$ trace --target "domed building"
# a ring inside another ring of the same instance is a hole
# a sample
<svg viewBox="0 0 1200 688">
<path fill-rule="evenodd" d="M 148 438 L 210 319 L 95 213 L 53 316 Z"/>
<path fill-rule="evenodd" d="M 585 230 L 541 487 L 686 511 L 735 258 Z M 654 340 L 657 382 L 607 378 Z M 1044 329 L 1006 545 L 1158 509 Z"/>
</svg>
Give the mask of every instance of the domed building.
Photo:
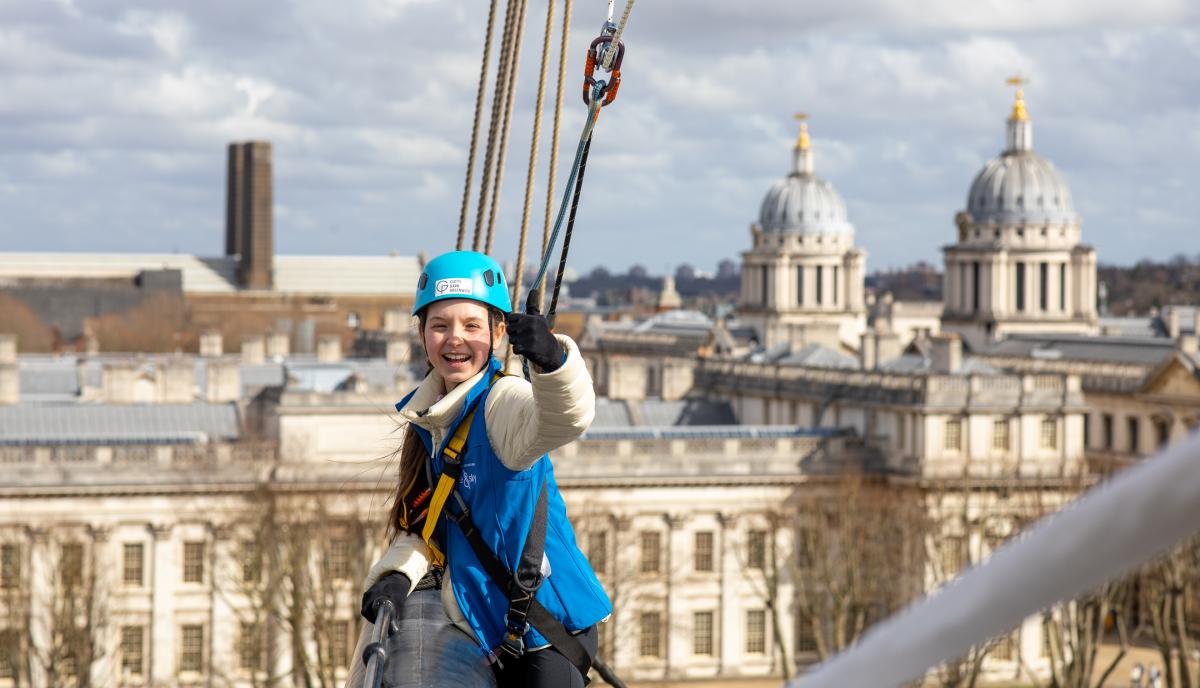
<svg viewBox="0 0 1200 688">
<path fill-rule="evenodd" d="M 1007 147 L 983 167 L 970 186 L 966 210 L 957 213 L 958 241 L 943 248 L 945 267 L 942 328 L 960 334 L 975 350 L 1016 333 L 1051 332 L 1089 334 L 1097 333 L 1097 289 L 1095 249 L 1081 243 L 1081 219 L 1073 205 L 1069 188 L 1057 168 L 1032 150 L 1032 127 L 1020 89 L 1007 125 Z"/>
<path fill-rule="evenodd" d="M 798 346 L 806 343 L 843 344 L 856 349 L 866 321 L 863 287 L 865 253 L 854 246 L 854 227 L 848 220 L 844 202 L 831 184 L 815 175 L 811 142 L 804 122 L 794 148 L 793 170 L 770 188 L 761 204 L 758 222 L 751 225 L 752 248 L 742 254 L 742 286 L 738 318 L 758 330 L 761 344 L 769 348 L 784 344 Z"/>
</svg>

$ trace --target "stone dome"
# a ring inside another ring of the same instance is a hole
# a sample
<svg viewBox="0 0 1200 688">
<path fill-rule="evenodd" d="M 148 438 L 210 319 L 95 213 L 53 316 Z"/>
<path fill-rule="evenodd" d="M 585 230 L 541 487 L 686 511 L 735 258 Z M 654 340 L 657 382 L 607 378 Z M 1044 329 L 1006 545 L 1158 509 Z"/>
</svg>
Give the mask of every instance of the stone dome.
<svg viewBox="0 0 1200 688">
<path fill-rule="evenodd" d="M 803 128 L 795 149 L 793 170 L 790 174 L 774 183 L 765 196 L 761 204 L 758 224 L 764 232 L 807 234 L 849 234 L 853 232 L 853 227 L 848 220 L 844 202 L 830 183 L 813 174 L 812 153 L 806 132 Z"/>
<path fill-rule="evenodd" d="M 1023 100 L 1018 92 L 1018 101 L 1008 122 L 1008 148 L 998 156 L 989 161 L 977 175 L 971 185 L 967 201 L 967 212 L 976 224 L 1074 224 L 1080 220 L 1073 206 L 1070 191 L 1063 177 L 1051 163 L 1031 150 L 1031 125 L 1025 112 Z"/>
</svg>

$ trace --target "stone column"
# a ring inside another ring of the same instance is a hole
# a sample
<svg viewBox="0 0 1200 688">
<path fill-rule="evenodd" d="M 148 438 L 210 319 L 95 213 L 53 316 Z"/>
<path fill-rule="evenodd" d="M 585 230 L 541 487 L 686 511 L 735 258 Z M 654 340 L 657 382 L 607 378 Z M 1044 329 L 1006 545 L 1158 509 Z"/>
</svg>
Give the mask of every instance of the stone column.
<svg viewBox="0 0 1200 688">
<path fill-rule="evenodd" d="M 173 683 L 176 672 L 175 650 L 176 644 L 176 632 L 174 614 L 174 593 L 181 574 L 178 564 L 179 557 L 175 551 L 176 544 L 171 537 L 172 524 L 150 524 L 149 528 L 152 536 L 150 563 L 148 577 L 152 592 L 152 612 L 150 620 L 149 643 L 150 666 L 147 682 L 152 685 Z"/>
<path fill-rule="evenodd" d="M 94 617 L 105 623 L 93 625 L 91 632 L 98 651 L 90 669 L 90 684 L 94 686 L 109 685 L 119 674 L 119 666 L 116 656 L 119 647 L 120 625 L 111 621 L 111 593 L 119 584 L 120 567 L 109 564 L 121 560 L 111 541 L 112 527 L 94 527 L 89 529 L 92 540 L 92 555 L 88 564 L 92 568 L 91 575 L 95 580 L 95 596 L 93 601 Z"/>
<path fill-rule="evenodd" d="M 26 580 L 29 597 L 30 625 L 30 636 L 29 640 L 31 647 L 44 651 L 51 647 L 52 617 L 55 572 L 48 529 L 43 528 L 31 528 L 27 531 L 29 554 Z M 47 672 L 40 662 L 34 661 L 30 663 L 30 681 L 32 686 L 48 686 Z"/>
<path fill-rule="evenodd" d="M 736 668 L 727 666 L 728 658 L 739 656 L 736 649 L 738 614 L 732 608 L 738 598 L 732 589 L 737 582 L 743 579 L 744 574 L 735 551 L 740 545 L 738 535 L 739 514 L 732 512 L 722 512 L 719 516 L 721 527 L 717 564 L 719 572 L 720 588 L 717 615 L 714 621 L 714 651 L 717 655 L 718 664 L 717 668 L 718 676 L 724 676 L 728 670 Z"/>
</svg>

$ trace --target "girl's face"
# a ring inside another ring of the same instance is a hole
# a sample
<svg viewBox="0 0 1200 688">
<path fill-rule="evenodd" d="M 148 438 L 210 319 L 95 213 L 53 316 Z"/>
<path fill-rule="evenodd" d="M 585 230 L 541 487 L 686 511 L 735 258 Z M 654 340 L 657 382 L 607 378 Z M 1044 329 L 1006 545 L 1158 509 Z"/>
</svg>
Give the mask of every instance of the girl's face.
<svg viewBox="0 0 1200 688">
<path fill-rule="evenodd" d="M 498 345 L 505 332 L 506 325 L 502 320 L 493 328 L 489 327 L 489 313 L 487 308 L 479 302 L 465 299 L 447 299 L 431 303 L 426 313 L 423 335 L 423 340 L 428 360 L 445 381 L 446 393 L 479 372 L 486 364 L 493 347 Z"/>
</svg>

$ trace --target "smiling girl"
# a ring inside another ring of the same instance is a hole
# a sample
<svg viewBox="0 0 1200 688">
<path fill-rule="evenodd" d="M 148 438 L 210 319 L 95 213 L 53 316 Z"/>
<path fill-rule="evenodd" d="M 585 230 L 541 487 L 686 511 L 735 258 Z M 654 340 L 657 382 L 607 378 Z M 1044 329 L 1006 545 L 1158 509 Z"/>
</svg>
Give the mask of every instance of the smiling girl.
<svg viewBox="0 0 1200 688">
<path fill-rule="evenodd" d="M 395 406 L 408 425 L 400 452 L 399 481 L 388 524 L 391 546 L 370 571 L 364 584 L 362 615 L 372 623 L 382 600 L 390 600 L 402 615 L 413 591 L 439 590 L 447 619 L 478 646 L 477 662 L 490 664 L 499 686 L 581 686 L 596 649 L 595 624 L 611 615 L 611 604 L 576 542 L 547 452 L 575 440 L 589 425 L 596 407 L 592 382 L 573 340 L 550 332 L 545 317 L 511 311 L 507 283 L 498 264 L 484 254 L 461 251 L 445 254 L 429 262 L 420 276 L 414 310 L 430 371 L 419 387 Z M 514 351 L 529 361 L 530 380 L 504 375 L 494 353 L 506 334 Z M 354 661 L 361 666 L 361 642 Z"/>
</svg>

